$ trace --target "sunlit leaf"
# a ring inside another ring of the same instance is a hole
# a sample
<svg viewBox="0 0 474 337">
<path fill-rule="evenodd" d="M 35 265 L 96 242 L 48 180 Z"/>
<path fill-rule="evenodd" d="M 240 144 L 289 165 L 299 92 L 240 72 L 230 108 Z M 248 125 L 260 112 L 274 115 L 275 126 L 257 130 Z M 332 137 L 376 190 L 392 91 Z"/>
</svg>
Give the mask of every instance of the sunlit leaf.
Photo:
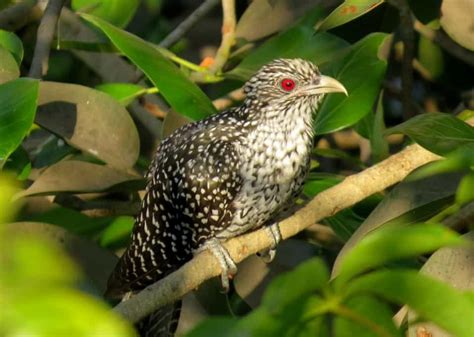
<svg viewBox="0 0 474 337">
<path fill-rule="evenodd" d="M 13 80 L 18 78 L 20 74 L 19 67 L 12 54 L 8 50 L 1 46 L 0 47 L 0 84 Z"/>
<path fill-rule="evenodd" d="M 195 120 L 201 119 L 215 112 L 215 109 L 208 97 L 192 82 L 170 61 L 162 55 L 158 49 L 134 35 L 115 27 L 99 18 L 84 14 L 82 17 L 93 24 L 104 32 L 115 46 L 146 74 L 171 106 L 176 111 Z"/>
<path fill-rule="evenodd" d="M 334 11 L 327 16 L 325 20 L 315 26 L 316 30 L 328 30 L 344 24 L 357 18 L 363 15 L 372 10 L 384 2 L 384 0 L 345 0 L 342 4 L 337 7 Z"/>
<path fill-rule="evenodd" d="M 124 245 L 129 239 L 135 221 L 133 217 L 127 216 L 121 216 L 114 219 L 107 227 L 102 233 L 99 240 L 101 246 L 106 247 L 116 247 L 120 245 Z"/>
<path fill-rule="evenodd" d="M 355 276 L 362 273 L 390 262 L 431 252 L 444 246 L 460 244 L 464 241 L 449 230 L 439 225 L 421 224 L 405 227 L 390 227 L 379 230 L 370 234 L 363 239 L 348 253 L 342 258 L 336 280 L 336 284 L 340 287 L 344 287 Z"/>
<path fill-rule="evenodd" d="M 0 29 L 0 46 L 6 49 L 12 54 L 16 61 L 18 65 L 20 65 L 22 61 L 24 52 L 23 50 L 23 46 L 21 40 L 13 33 Z"/>
<path fill-rule="evenodd" d="M 386 134 L 402 133 L 407 135 L 420 145 L 432 152 L 443 155 L 455 150 L 462 146 L 468 145 L 472 146 L 474 143 L 474 127 L 449 114 L 441 113 L 425 113 L 412 118 L 401 124 L 386 130 Z"/>
<path fill-rule="evenodd" d="M 139 0 L 109 0 L 105 1 L 91 0 L 72 0 L 71 5 L 72 9 L 77 12 L 89 13 L 107 21 L 119 27 L 125 27 L 134 16 L 139 4 Z"/>
<path fill-rule="evenodd" d="M 23 139 L 29 131 L 33 123 L 38 99 L 38 81 L 30 79 L 23 78 L 0 84 L 0 169 L 8 157 L 20 144 Z"/>
<path fill-rule="evenodd" d="M 318 65 L 334 58 L 336 54 L 344 48 L 348 46 L 347 42 L 329 33 L 321 33 L 315 34 L 311 26 L 316 20 L 322 16 L 322 11 L 318 9 L 313 11 L 300 23 L 276 36 L 269 39 L 249 55 L 235 68 L 229 72 L 225 73 L 226 76 L 242 80 L 246 80 L 250 77 L 262 66 L 277 58 L 301 58 L 309 60 Z"/>
<path fill-rule="evenodd" d="M 126 106 L 130 104 L 133 100 L 147 93 L 149 90 L 139 85 L 134 84 L 130 83 L 106 83 L 96 86 L 97 90 L 107 93 L 113 97 L 123 105 Z"/>
<path fill-rule="evenodd" d="M 372 273 L 358 278 L 349 283 L 345 290 L 345 294 L 371 293 L 399 304 L 406 304 L 420 315 L 422 318 L 435 323 L 447 331 L 458 337 L 470 337 L 474 335 L 474 326 L 468 317 L 474 317 L 474 302 L 470 301 L 462 292 L 434 279 L 418 273 L 415 271 L 393 270 L 387 270 Z"/>
<path fill-rule="evenodd" d="M 472 26 L 474 23 L 474 11 L 472 10 L 472 4 L 471 0 L 443 0 L 441 7 L 441 17 L 440 22 L 442 27 L 452 39 L 462 46 L 474 52 L 474 40 L 472 37 Z"/>
<path fill-rule="evenodd" d="M 353 125 L 370 112 L 374 105 L 380 90 L 381 83 L 384 76 L 387 63 L 378 57 L 379 48 L 385 43 L 388 36 L 382 33 L 374 33 L 367 36 L 353 45 L 347 55 L 327 64 L 322 70 L 325 75 L 329 75 L 337 79 L 344 85 L 348 92 L 348 96 L 333 94 L 328 95 L 318 109 L 315 124 L 315 130 L 317 134 L 323 134 L 331 132 Z"/>
<path fill-rule="evenodd" d="M 463 177 L 459 185 L 458 189 L 456 193 L 456 202 L 461 205 L 466 204 L 474 200 L 474 173 L 472 170 L 470 173 Z"/>
<path fill-rule="evenodd" d="M 62 137 L 72 146 L 84 151 L 114 167 L 125 169 L 134 165 L 139 155 L 139 142 L 138 133 L 134 123 L 127 110 L 115 100 L 108 95 L 96 90 L 82 86 L 73 84 L 50 82 L 41 82 L 40 86 L 39 107 L 36 119 L 36 123 Z"/>
</svg>

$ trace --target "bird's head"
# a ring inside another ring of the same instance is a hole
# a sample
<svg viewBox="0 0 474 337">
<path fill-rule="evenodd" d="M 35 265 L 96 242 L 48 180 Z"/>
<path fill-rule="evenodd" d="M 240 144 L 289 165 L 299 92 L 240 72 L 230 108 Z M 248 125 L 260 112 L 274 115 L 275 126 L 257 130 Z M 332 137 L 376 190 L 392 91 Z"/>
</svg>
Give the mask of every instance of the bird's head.
<svg viewBox="0 0 474 337">
<path fill-rule="evenodd" d="M 314 108 L 326 93 L 341 92 L 347 95 L 347 91 L 341 83 L 330 77 L 322 75 L 316 66 L 311 62 L 301 59 L 277 59 L 265 65 L 245 84 L 244 89 L 249 103 L 255 102 L 263 106 L 279 106 L 298 103 L 303 104 L 308 104 L 310 108 Z"/>
</svg>

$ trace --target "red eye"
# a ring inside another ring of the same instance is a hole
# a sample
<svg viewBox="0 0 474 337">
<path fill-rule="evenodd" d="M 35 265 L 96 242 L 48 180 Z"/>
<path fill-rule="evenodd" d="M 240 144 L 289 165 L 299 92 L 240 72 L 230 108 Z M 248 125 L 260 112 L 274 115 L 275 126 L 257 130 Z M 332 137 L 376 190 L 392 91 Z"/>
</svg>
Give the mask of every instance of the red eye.
<svg viewBox="0 0 474 337">
<path fill-rule="evenodd" d="M 280 85 L 282 89 L 289 92 L 290 91 L 294 89 L 296 85 L 294 80 L 288 78 L 284 78 L 286 79 L 281 80 Z"/>
</svg>

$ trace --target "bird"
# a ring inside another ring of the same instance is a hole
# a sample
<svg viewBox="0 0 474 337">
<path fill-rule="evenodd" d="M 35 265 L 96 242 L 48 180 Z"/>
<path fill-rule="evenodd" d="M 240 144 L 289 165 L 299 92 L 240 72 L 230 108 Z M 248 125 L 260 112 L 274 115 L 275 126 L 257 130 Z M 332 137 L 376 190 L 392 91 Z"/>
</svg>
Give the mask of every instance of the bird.
<svg viewBox="0 0 474 337">
<path fill-rule="evenodd" d="M 129 245 L 109 278 L 107 293 L 109 297 L 123 298 L 127 294 L 139 291 L 176 270 L 202 250 L 210 250 L 220 263 L 222 271 L 221 280 L 224 289 L 228 288 L 229 278 L 237 272 L 237 267 L 222 244 L 229 239 L 264 226 L 274 243 L 264 255 L 268 261 L 273 258 L 276 245 L 281 239 L 278 223 L 274 220 L 279 212 L 289 204 L 300 193 L 309 168 L 314 133 L 313 118 L 325 94 L 338 92 L 348 94 L 342 83 L 331 77 L 322 75 L 317 66 L 307 60 L 296 58 L 292 59 L 277 59 L 261 67 L 244 85 L 245 98 L 241 105 L 210 116 L 202 120 L 182 126 L 160 143 L 147 174 L 148 183 L 139 213 L 136 218 Z M 175 316 L 179 315 L 179 303 L 170 309 L 173 313 L 167 330 L 175 330 L 177 324 Z M 163 331 L 162 336 L 172 336 L 174 331 Z"/>
</svg>

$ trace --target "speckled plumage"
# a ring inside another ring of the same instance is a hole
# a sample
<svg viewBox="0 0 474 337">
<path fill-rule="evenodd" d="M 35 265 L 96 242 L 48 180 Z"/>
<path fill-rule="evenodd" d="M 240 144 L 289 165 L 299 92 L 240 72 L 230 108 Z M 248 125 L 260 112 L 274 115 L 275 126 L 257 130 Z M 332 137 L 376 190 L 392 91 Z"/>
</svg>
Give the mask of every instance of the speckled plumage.
<svg viewBox="0 0 474 337">
<path fill-rule="evenodd" d="M 209 240 L 215 238 L 223 241 L 266 224 L 299 192 L 308 170 L 313 136 L 312 115 L 324 94 L 310 94 L 297 90 L 309 85 L 317 85 L 322 77 L 317 68 L 309 62 L 299 59 L 279 59 L 261 68 L 245 85 L 246 98 L 241 106 L 214 115 L 204 120 L 181 127 L 162 142 L 158 149 L 148 174 L 149 181 L 146 194 L 132 234 L 132 241 L 109 280 L 109 294 L 121 296 L 127 292 L 139 290 L 172 272 L 192 258 L 193 254 Z M 281 83 L 281 79 L 291 79 L 296 90 L 285 90 Z"/>
</svg>

